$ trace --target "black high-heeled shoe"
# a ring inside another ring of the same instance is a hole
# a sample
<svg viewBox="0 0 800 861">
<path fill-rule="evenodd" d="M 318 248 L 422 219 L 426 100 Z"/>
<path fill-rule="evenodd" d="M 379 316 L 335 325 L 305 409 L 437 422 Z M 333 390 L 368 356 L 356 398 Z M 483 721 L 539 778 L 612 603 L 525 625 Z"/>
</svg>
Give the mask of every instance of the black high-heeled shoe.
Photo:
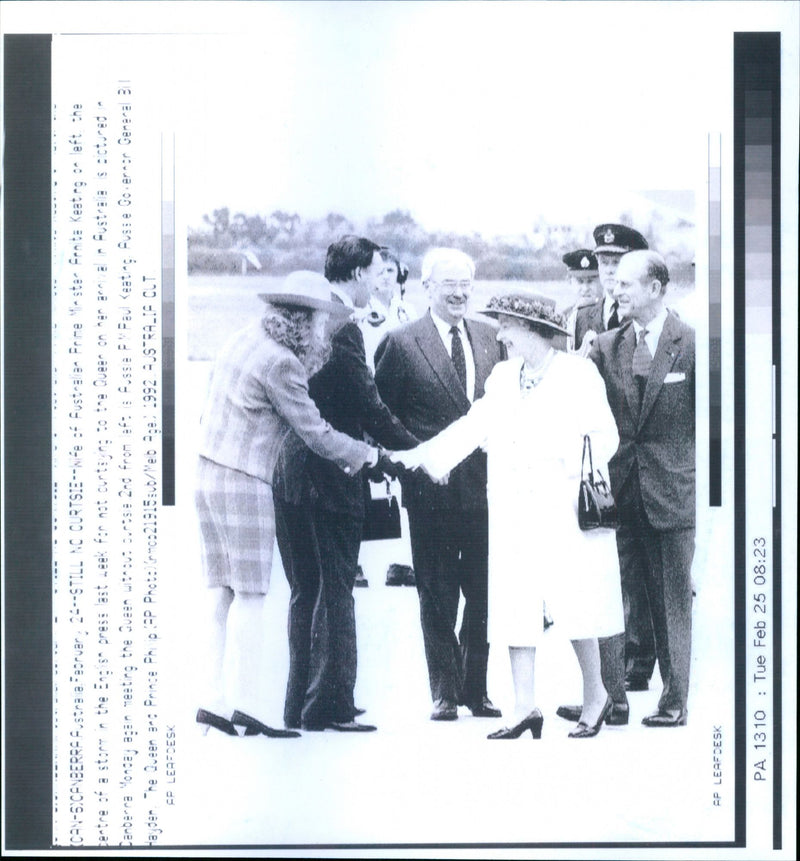
<svg viewBox="0 0 800 861">
<path fill-rule="evenodd" d="M 489 734 L 487 739 L 515 739 L 521 736 L 526 730 L 530 730 L 533 739 L 540 739 L 543 725 L 543 715 L 537 707 L 521 721 L 512 727 L 504 728 Z"/>
<path fill-rule="evenodd" d="M 596 736 L 600 730 L 604 721 L 612 706 L 612 698 L 608 696 L 605 704 L 595 724 L 591 726 L 580 720 L 574 730 L 567 734 L 569 738 L 588 738 Z"/>
<path fill-rule="evenodd" d="M 225 718 L 200 708 L 199 708 L 196 715 L 196 722 L 204 726 L 204 732 L 207 732 L 210 726 L 228 735 L 239 736 L 232 722 Z"/>
<path fill-rule="evenodd" d="M 264 735 L 273 738 L 296 738 L 301 737 L 301 733 L 290 729 L 275 729 L 238 710 L 234 710 L 231 721 L 233 725 L 245 727 L 245 736 Z"/>
</svg>

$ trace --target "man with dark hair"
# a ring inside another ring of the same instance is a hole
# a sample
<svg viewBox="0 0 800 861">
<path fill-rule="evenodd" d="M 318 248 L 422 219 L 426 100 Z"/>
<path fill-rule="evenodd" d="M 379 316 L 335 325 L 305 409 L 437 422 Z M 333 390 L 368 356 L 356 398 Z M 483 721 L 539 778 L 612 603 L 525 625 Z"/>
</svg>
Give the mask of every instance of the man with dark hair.
<svg viewBox="0 0 800 861">
<path fill-rule="evenodd" d="M 337 242 L 331 244 L 327 251 L 324 274 L 327 280 L 333 284 L 353 285 L 354 295 L 358 296 L 358 302 L 354 297 L 353 301 L 356 307 L 365 307 L 371 283 L 378 275 L 382 269 L 382 256 L 375 257 L 375 252 L 380 252 L 380 246 L 366 238 L 350 234 L 341 237 Z M 366 299 L 361 299 L 364 290 L 367 294 Z"/>
<path fill-rule="evenodd" d="M 488 509 L 486 491 L 486 454 L 477 451 L 455 469 L 445 486 L 438 485 L 421 473 L 410 473 L 402 477 L 404 506 L 408 510 L 413 562 L 419 599 L 422 631 L 434 709 L 431 720 L 456 720 L 458 704 L 466 705 L 475 717 L 495 717 L 501 714 L 488 698 L 486 686 L 487 658 Z M 457 249 L 438 248 L 427 253 L 422 262 L 422 281 L 428 294 L 430 310 L 423 318 L 390 332 L 376 351 L 376 380 L 386 404 L 420 440 L 428 440 L 468 411 L 473 401 L 483 396 L 485 379 L 504 353 L 491 326 L 465 318 L 474 276 L 474 261 Z M 454 635 L 461 593 L 465 599 L 460 641 Z"/>
<path fill-rule="evenodd" d="M 353 696 L 356 679 L 357 651 L 353 592 L 365 511 L 367 475 L 350 476 L 329 468 L 329 463 L 309 450 L 295 435 L 290 434 L 283 447 L 274 476 L 277 540 L 292 593 L 289 615 L 290 666 L 284 713 L 286 728 L 325 729 L 354 732 L 374 730 L 374 726 L 357 722 Z M 333 335 L 331 358 L 309 382 L 309 392 L 324 419 L 333 427 L 359 440 L 367 433 L 376 442 L 393 450 L 413 447 L 417 441 L 383 404 L 366 361 L 363 335 L 357 323 L 350 319 Z M 334 301 L 359 309 L 367 305 L 371 283 L 384 268 L 378 245 L 367 239 L 348 234 L 329 247 L 325 267 Z M 380 462 L 388 472 L 395 469 L 384 456 Z"/>
<path fill-rule="evenodd" d="M 619 329 L 598 336 L 590 354 L 605 381 L 608 400 L 617 422 L 620 446 L 609 464 L 611 487 L 618 505 L 621 524 L 617 537 L 627 627 L 631 596 L 643 587 L 649 608 L 663 688 L 656 712 L 642 719 L 648 727 L 672 727 L 686 724 L 690 665 L 692 593 L 691 576 L 695 534 L 695 331 L 664 306 L 664 293 L 670 276 L 663 258 L 655 252 L 642 250 L 623 255 L 617 270 L 614 294 L 623 323 Z"/>
</svg>

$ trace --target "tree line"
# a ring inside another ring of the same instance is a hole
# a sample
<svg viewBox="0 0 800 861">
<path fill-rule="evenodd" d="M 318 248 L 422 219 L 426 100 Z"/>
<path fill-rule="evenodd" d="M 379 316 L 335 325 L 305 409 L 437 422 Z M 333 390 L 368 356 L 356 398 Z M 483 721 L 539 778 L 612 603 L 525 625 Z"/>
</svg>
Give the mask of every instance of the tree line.
<svg viewBox="0 0 800 861">
<path fill-rule="evenodd" d="M 203 225 L 188 232 L 188 273 L 228 274 L 253 273 L 280 275 L 299 269 L 322 270 L 328 246 L 345 233 L 358 233 L 392 249 L 411 270 L 411 277 L 418 277 L 422 257 L 429 248 L 440 246 L 457 247 L 475 259 L 478 275 L 482 279 L 552 280 L 565 276 L 562 254 L 580 247 L 593 247 L 591 227 L 555 224 L 539 219 L 533 223 L 528 233 L 489 239 L 478 233 L 428 232 L 407 211 L 395 210 L 358 227 L 342 213 L 331 213 L 319 219 L 304 219 L 298 214 L 275 209 L 270 215 L 235 213 L 224 207 L 203 216 Z M 679 216 L 665 215 L 655 209 L 648 224 L 633 223 L 629 214 L 623 212 L 615 221 L 635 226 L 664 255 L 674 281 L 693 279 L 694 224 Z"/>
</svg>

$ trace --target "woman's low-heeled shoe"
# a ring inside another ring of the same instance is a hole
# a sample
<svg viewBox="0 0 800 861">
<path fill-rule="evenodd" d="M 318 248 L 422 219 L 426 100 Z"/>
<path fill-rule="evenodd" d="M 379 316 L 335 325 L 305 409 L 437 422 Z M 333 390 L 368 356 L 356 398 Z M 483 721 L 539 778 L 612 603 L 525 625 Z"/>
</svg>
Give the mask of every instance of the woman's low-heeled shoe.
<svg viewBox="0 0 800 861">
<path fill-rule="evenodd" d="M 571 731 L 567 736 L 571 738 L 588 738 L 596 736 L 600 730 L 604 721 L 612 706 L 612 701 L 609 696 L 595 724 L 590 726 L 583 722 L 579 721 L 574 731 Z"/>
<path fill-rule="evenodd" d="M 501 729 L 488 735 L 487 739 L 515 739 L 521 736 L 526 730 L 530 730 L 531 734 L 534 739 L 540 739 L 543 725 L 543 716 L 539 709 L 535 709 L 521 721 L 512 727 Z"/>
<path fill-rule="evenodd" d="M 301 733 L 290 729 L 275 729 L 238 710 L 234 710 L 232 717 L 232 724 L 245 727 L 245 736 L 264 735 L 273 738 L 296 738 L 301 737 Z"/>
<path fill-rule="evenodd" d="M 204 726 L 204 732 L 207 732 L 210 726 L 228 735 L 238 736 L 238 733 L 233 723 L 228 719 L 205 710 L 199 707 L 196 716 L 196 722 Z"/>
</svg>

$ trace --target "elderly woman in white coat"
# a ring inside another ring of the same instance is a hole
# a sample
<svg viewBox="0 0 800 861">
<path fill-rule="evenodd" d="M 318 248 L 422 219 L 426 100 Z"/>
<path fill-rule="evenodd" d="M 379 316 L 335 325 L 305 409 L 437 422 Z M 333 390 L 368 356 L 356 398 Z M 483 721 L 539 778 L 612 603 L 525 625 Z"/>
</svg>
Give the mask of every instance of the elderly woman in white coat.
<svg viewBox="0 0 800 861">
<path fill-rule="evenodd" d="M 316 453 L 335 462 L 345 472 L 354 475 L 365 465 L 377 464 L 378 450 L 333 429 L 321 416 L 308 391 L 308 376 L 320 368 L 328 351 L 326 327 L 331 316 L 341 324 L 352 311 L 331 300 L 330 285 L 321 274 L 301 270 L 286 277 L 281 292 L 260 295 L 267 302 L 263 317 L 234 335 L 216 359 L 202 421 L 202 436 L 195 496 L 199 520 L 204 574 L 211 599 L 210 624 L 205 633 L 210 651 L 203 704 L 195 718 L 206 730 L 211 726 L 229 735 L 238 735 L 237 726 L 244 727 L 245 734 L 296 738 L 296 731 L 274 729 L 252 716 L 260 701 L 259 676 L 256 665 L 263 640 L 263 602 L 269 587 L 276 530 L 271 481 L 280 446 L 290 428 Z M 233 674 L 226 680 L 225 667 Z"/>
<path fill-rule="evenodd" d="M 544 296 L 514 294 L 494 297 L 482 313 L 499 320 L 498 340 L 507 347 L 509 359 L 496 365 L 485 385 L 485 396 L 474 403 L 469 413 L 412 451 L 392 455 L 409 468 L 422 467 L 438 480 L 480 445 L 488 452 L 489 546 L 489 641 L 508 644 L 515 693 L 517 722 L 488 736 L 495 739 L 517 738 L 529 729 L 534 739 L 541 736 L 543 717 L 534 700 L 534 672 L 536 647 L 542 637 L 544 608 L 573 645 L 583 676 L 583 703 L 580 721 L 569 737 L 586 738 L 596 735 L 611 705 L 601 678 L 598 639 L 621 632 L 624 624 L 615 536 L 611 530 L 581 531 L 578 525 L 577 504 L 583 436 L 590 435 L 595 465 L 605 466 L 618 446 L 616 425 L 607 401 L 603 381 L 591 361 L 554 349 L 554 340 L 565 333 L 563 318 L 555 312 L 555 302 Z"/>
</svg>

